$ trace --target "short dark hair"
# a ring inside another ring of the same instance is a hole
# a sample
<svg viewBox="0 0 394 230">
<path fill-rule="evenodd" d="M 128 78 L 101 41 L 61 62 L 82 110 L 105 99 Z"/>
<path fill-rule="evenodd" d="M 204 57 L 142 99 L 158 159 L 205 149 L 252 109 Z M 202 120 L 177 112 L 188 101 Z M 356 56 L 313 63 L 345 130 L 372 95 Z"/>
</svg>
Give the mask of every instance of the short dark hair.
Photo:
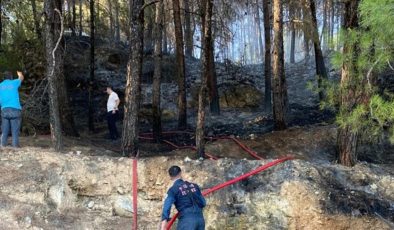
<svg viewBox="0 0 394 230">
<path fill-rule="evenodd" d="M 5 71 L 3 74 L 3 78 L 8 80 L 12 80 L 13 78 L 12 73 L 9 71 Z"/>
<path fill-rule="evenodd" d="M 181 172 L 181 168 L 178 166 L 171 166 L 168 171 L 170 176 L 170 177 L 174 177 L 178 176 Z"/>
</svg>

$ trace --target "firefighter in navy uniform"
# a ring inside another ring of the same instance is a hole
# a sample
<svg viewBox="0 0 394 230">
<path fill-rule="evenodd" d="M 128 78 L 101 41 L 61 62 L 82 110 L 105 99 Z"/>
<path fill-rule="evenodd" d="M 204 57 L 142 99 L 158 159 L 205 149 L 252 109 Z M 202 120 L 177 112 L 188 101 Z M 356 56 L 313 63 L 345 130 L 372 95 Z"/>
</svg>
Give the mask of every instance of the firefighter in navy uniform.
<svg viewBox="0 0 394 230">
<path fill-rule="evenodd" d="M 206 205 L 206 201 L 202 194 L 198 185 L 193 183 L 182 180 L 181 171 L 180 167 L 176 166 L 172 166 L 168 171 L 170 176 L 173 181 L 172 187 L 168 190 L 166 199 L 165 199 L 163 207 L 161 228 L 162 230 L 166 229 L 167 222 L 170 220 L 170 213 L 172 204 L 174 204 L 179 213 L 179 219 L 177 227 L 177 230 L 205 230 L 205 221 L 203 215 L 203 209 Z"/>
</svg>

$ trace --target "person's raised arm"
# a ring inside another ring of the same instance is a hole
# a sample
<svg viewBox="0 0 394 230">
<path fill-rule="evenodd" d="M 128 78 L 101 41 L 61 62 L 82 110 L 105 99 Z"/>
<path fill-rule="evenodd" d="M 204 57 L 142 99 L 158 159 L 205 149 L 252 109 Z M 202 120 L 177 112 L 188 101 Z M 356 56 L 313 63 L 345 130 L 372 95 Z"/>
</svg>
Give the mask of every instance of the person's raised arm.
<svg viewBox="0 0 394 230">
<path fill-rule="evenodd" d="M 171 190 L 169 192 L 168 190 L 167 196 L 164 202 L 163 208 L 162 217 L 161 229 L 164 230 L 166 229 L 167 221 L 170 220 L 170 216 L 171 208 L 172 204 L 175 202 L 175 198 L 174 195 Z"/>
<path fill-rule="evenodd" d="M 22 83 L 24 79 L 24 76 L 22 72 L 21 71 L 17 71 L 18 78 Z"/>
</svg>

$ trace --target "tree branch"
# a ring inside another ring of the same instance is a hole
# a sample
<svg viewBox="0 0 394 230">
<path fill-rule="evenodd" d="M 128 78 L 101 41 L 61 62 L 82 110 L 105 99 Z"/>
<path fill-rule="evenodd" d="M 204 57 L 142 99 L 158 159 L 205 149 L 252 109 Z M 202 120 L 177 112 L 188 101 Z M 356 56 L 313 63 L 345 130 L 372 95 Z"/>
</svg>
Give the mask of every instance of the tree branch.
<svg viewBox="0 0 394 230">
<path fill-rule="evenodd" d="M 151 1 L 146 3 L 142 6 L 140 10 L 139 15 L 140 16 L 142 12 L 143 12 L 145 8 L 151 5 L 155 4 L 161 0 L 153 0 Z"/>
<path fill-rule="evenodd" d="M 54 9 L 54 11 L 58 13 L 61 21 L 61 30 L 59 36 L 59 37 L 54 48 L 52 52 L 53 64 L 52 62 L 53 67 L 52 71 L 50 75 L 51 76 L 53 76 L 55 68 L 54 68 L 56 64 L 56 62 L 55 53 L 58 48 L 63 36 L 64 31 L 63 18 L 62 14 L 61 13 L 58 9 Z"/>
</svg>

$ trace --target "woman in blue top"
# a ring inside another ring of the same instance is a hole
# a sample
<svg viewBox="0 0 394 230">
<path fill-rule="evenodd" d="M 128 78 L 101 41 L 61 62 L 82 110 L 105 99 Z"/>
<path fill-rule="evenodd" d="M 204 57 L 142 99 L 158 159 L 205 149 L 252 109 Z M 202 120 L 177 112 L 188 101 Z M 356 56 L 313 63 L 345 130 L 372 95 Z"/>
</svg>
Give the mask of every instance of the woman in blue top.
<svg viewBox="0 0 394 230">
<path fill-rule="evenodd" d="M 7 141 L 10 130 L 12 134 L 12 147 L 19 147 L 19 135 L 21 123 L 21 110 L 22 108 L 20 103 L 19 94 L 18 90 L 24 80 L 24 76 L 22 72 L 17 71 L 18 79 L 13 80 L 11 72 L 7 71 L 4 74 L 4 80 L 0 84 L 0 101 L 2 122 L 1 129 L 2 131 L 0 147 L 4 147 L 7 145 Z"/>
</svg>

